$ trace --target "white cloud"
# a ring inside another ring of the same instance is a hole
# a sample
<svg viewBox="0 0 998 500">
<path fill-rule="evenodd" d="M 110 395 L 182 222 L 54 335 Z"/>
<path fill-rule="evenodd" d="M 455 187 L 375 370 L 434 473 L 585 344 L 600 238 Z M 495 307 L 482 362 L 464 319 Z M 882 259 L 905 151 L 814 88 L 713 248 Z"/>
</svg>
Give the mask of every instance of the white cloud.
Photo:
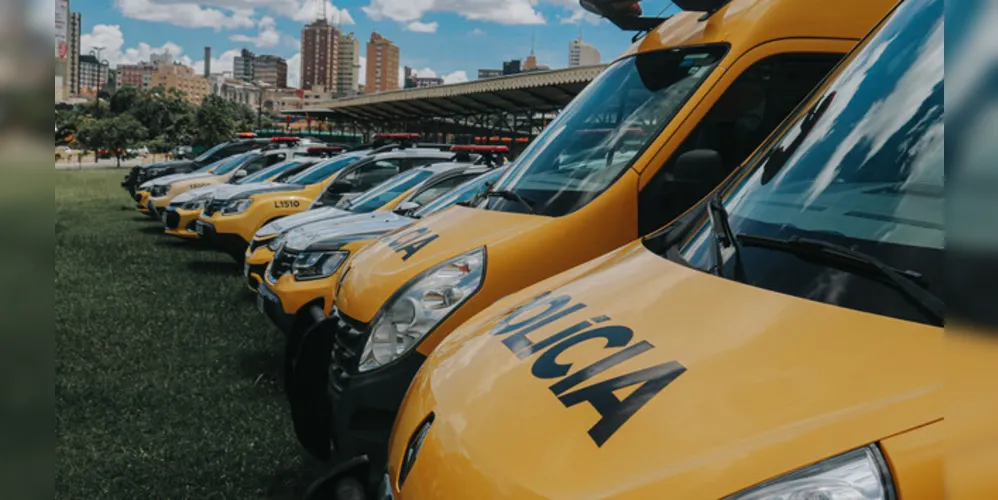
<svg viewBox="0 0 998 500">
<path fill-rule="evenodd" d="M 171 23 L 178 26 L 192 28 L 212 28 L 217 31 L 224 28 L 228 29 L 251 28 L 257 24 L 253 19 L 253 8 L 237 7 L 226 7 L 227 12 L 217 8 L 203 7 L 197 3 L 177 2 L 168 2 L 160 3 L 155 0 L 115 0 L 115 4 L 124 16 L 134 19 L 146 21 Z"/>
<path fill-rule="evenodd" d="M 476 27 L 468 33 L 469 35 L 474 36 L 481 36 L 486 34 L 484 30 L 481 29 Z"/>
<path fill-rule="evenodd" d="M 413 21 L 406 25 L 406 30 L 419 33 L 435 33 L 439 25 L 436 21 L 432 22 L 426 23 L 418 21 Z"/>
<path fill-rule="evenodd" d="M 409 23 L 420 19 L 429 12 L 452 12 L 470 20 L 490 21 L 508 25 L 544 24 L 545 20 L 542 14 L 535 9 L 536 0 L 508 0 L 504 1 L 486 0 L 370 0 L 370 4 L 362 9 L 372 20 L 378 21 L 386 18 L 399 22 Z"/>
<path fill-rule="evenodd" d="M 293 20 L 302 23 L 308 23 L 313 21 L 322 17 L 322 6 L 313 0 L 268 0 L 264 3 L 270 7 L 272 11 L 282 13 Z M 346 8 L 340 9 L 335 6 L 332 2 L 326 0 L 326 13 L 328 21 L 335 25 L 341 24 L 346 25 L 356 24 L 349 12 Z"/>
<path fill-rule="evenodd" d="M 143 61 L 148 61 L 153 53 L 162 53 L 166 51 L 170 51 L 175 60 L 181 61 L 190 60 L 182 57 L 183 49 L 175 43 L 168 42 L 159 47 L 152 47 L 144 42 L 135 47 L 125 48 L 125 41 L 119 25 L 99 25 L 93 27 L 92 32 L 81 35 L 81 53 L 88 54 L 92 49 L 102 48 L 101 57 L 105 59 L 113 66 L 120 64 L 132 64 Z"/>
<path fill-rule="evenodd" d="M 443 76 L 444 84 L 450 84 L 461 83 L 469 81 L 469 78 L 466 72 L 462 70 L 459 70 Z"/>
<path fill-rule="evenodd" d="M 437 73 L 430 68 L 424 68 L 422 69 L 414 69 L 413 72 L 416 77 L 423 78 L 433 78 L 437 77 Z"/>
<path fill-rule="evenodd" d="M 566 17 L 560 17 L 559 20 L 561 24 L 579 24 L 584 21 L 589 24 L 594 25 L 598 25 L 600 22 L 600 17 L 593 14 L 582 9 L 578 9 L 573 11 L 571 15 Z"/>
<path fill-rule="evenodd" d="M 358 83 L 361 84 L 366 84 L 366 79 L 367 59 L 363 56 L 359 56 L 359 66 L 360 64 Z"/>
<path fill-rule="evenodd" d="M 301 76 L 301 54 L 297 53 L 287 61 L 288 67 L 287 83 L 289 87 L 296 88 L 300 88 Z"/>
<path fill-rule="evenodd" d="M 257 36 L 253 37 L 241 34 L 232 35 L 228 38 L 233 42 L 249 43 L 260 48 L 274 47 L 281 41 L 281 33 L 276 28 L 276 22 L 273 17 L 265 16 L 259 21 L 259 32 Z"/>
<path fill-rule="evenodd" d="M 300 40 L 290 35 L 284 35 L 282 38 L 284 43 L 288 46 L 293 48 L 296 50 L 300 50 L 301 46 Z"/>
</svg>

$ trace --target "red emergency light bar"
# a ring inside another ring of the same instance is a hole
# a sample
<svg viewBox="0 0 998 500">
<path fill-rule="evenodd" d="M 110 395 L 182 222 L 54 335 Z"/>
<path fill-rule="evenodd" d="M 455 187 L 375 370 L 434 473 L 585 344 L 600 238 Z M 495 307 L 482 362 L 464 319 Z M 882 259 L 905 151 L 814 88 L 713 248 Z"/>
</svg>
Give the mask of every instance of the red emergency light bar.
<svg viewBox="0 0 998 500">
<path fill-rule="evenodd" d="M 274 137 L 269 140 L 272 142 L 297 142 L 301 141 L 301 138 L 297 137 Z"/>
<path fill-rule="evenodd" d="M 308 153 L 329 151 L 336 152 L 340 152 L 346 149 L 342 146 L 317 146 L 315 147 L 309 147 L 307 150 Z"/>
<path fill-rule="evenodd" d="M 452 152 L 486 153 L 504 153 L 509 152 L 509 148 L 506 146 L 494 146 L 472 145 L 456 145 L 451 148 Z"/>
<path fill-rule="evenodd" d="M 529 143 L 530 141 L 530 139 L 525 137 L 520 137 L 515 140 L 515 142 L 520 143 Z"/>
<path fill-rule="evenodd" d="M 253 138 L 257 137 L 255 133 L 251 132 L 243 132 L 236 135 L 240 138 Z"/>
<path fill-rule="evenodd" d="M 421 136 L 416 133 L 385 133 L 375 135 L 375 139 L 417 139 Z"/>
</svg>

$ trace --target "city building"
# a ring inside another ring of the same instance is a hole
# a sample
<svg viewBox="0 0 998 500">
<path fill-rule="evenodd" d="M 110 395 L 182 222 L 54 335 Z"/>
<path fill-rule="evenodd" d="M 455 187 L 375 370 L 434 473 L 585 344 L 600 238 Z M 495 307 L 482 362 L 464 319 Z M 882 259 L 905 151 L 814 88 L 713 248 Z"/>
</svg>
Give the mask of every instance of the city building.
<svg viewBox="0 0 998 500">
<path fill-rule="evenodd" d="M 601 54 L 594 46 L 583 41 L 581 35 L 578 39 L 570 41 L 569 46 L 569 67 L 574 67 L 596 65 L 601 64 Z"/>
<path fill-rule="evenodd" d="M 404 67 L 404 88 L 408 89 L 415 88 L 423 88 L 443 85 L 444 82 L 442 78 L 436 77 L 420 77 L 409 67 Z"/>
<path fill-rule="evenodd" d="M 280 57 L 272 55 L 260 55 L 256 57 L 254 64 L 254 73 L 252 82 L 278 88 L 287 88 L 288 65 L 286 60 Z"/>
<path fill-rule="evenodd" d="M 70 14 L 67 37 L 67 48 L 69 91 L 71 95 L 80 95 L 80 67 L 81 33 L 81 25 L 82 19 L 80 13 L 76 12 Z"/>
<path fill-rule="evenodd" d="M 551 68 L 546 65 L 540 65 L 537 63 L 537 59 L 535 55 L 531 53 L 526 59 L 523 65 L 522 70 L 524 72 L 541 71 L 548 70 Z"/>
<path fill-rule="evenodd" d="M 234 57 L 233 62 L 233 72 L 234 78 L 248 82 L 254 81 L 256 56 L 254 53 L 246 49 L 242 49 L 239 56 Z"/>
<path fill-rule="evenodd" d="M 344 36 L 340 36 L 337 59 L 338 61 L 337 92 L 340 96 L 352 96 L 357 94 L 357 87 L 359 83 L 360 55 L 360 41 L 355 37 L 354 33 L 350 33 Z"/>
<path fill-rule="evenodd" d="M 312 89 L 315 85 L 333 89 L 337 88 L 337 79 L 339 72 L 338 56 L 339 30 L 328 23 L 326 19 L 318 19 L 302 29 L 301 46 L 301 87 L 306 90 Z"/>
<path fill-rule="evenodd" d="M 169 64 L 173 62 L 173 55 L 168 49 L 162 53 L 154 53 L 150 55 L 150 62 L 155 65 L 156 64 Z"/>
<path fill-rule="evenodd" d="M 212 94 L 212 84 L 202 76 L 195 73 L 192 67 L 181 64 L 167 64 L 161 63 L 156 65 L 156 70 L 143 83 L 143 88 L 148 90 L 158 87 L 162 87 L 166 89 L 176 88 L 184 92 L 188 101 L 195 105 L 199 105 L 205 97 Z"/>
<path fill-rule="evenodd" d="M 498 77 L 503 76 L 503 70 L 499 69 L 478 69 L 478 78 L 479 80 Z"/>
<path fill-rule="evenodd" d="M 106 88 L 106 84 L 108 77 L 108 67 L 101 64 L 97 57 L 87 54 L 77 56 L 79 63 L 79 79 L 77 95 L 96 94 L 99 86 L 102 93 Z"/>
<path fill-rule="evenodd" d="M 521 72 L 521 61 L 517 59 L 512 60 L 503 62 L 502 75 L 510 75 L 517 74 Z"/>
<path fill-rule="evenodd" d="M 313 105 L 319 102 L 328 101 L 337 98 L 337 93 L 331 89 L 327 89 L 323 86 L 319 85 L 315 85 L 311 90 L 304 90 L 301 94 L 301 98 L 304 102 L 305 105 Z"/>
<path fill-rule="evenodd" d="M 203 76 L 208 79 L 211 75 L 211 55 L 212 51 L 210 46 L 206 46 L 204 49 L 204 59 Z"/>
<path fill-rule="evenodd" d="M 69 33 L 70 13 L 69 0 L 55 0 L 54 27 L 54 57 L 55 61 L 54 70 L 56 82 L 55 93 L 58 102 L 69 98 L 71 89 L 69 74 L 70 74 L 69 63 L 69 46 L 68 37 Z"/>
<path fill-rule="evenodd" d="M 125 86 L 133 86 L 148 90 L 150 87 L 147 86 L 152 76 L 157 70 L 158 66 L 166 64 L 172 64 L 173 60 L 173 56 L 168 50 L 161 54 L 150 54 L 150 62 L 140 62 L 136 64 L 119 64 L 117 67 L 118 77 L 117 84 L 119 88 Z"/>
<path fill-rule="evenodd" d="M 366 93 L 370 94 L 399 89 L 399 69 L 400 51 L 398 46 L 377 32 L 373 32 L 367 45 Z"/>
<path fill-rule="evenodd" d="M 258 107 L 261 101 L 262 88 L 258 86 L 240 79 L 233 78 L 227 73 L 221 74 L 214 74 L 209 77 L 210 86 L 212 95 L 216 95 L 227 101 L 244 104 L 254 109 Z"/>
<path fill-rule="evenodd" d="M 264 88 L 262 93 L 263 97 L 263 106 L 264 110 L 275 113 L 279 113 L 285 110 L 299 110 L 304 108 L 303 101 L 304 92 L 297 89 L 290 89 Z"/>
</svg>

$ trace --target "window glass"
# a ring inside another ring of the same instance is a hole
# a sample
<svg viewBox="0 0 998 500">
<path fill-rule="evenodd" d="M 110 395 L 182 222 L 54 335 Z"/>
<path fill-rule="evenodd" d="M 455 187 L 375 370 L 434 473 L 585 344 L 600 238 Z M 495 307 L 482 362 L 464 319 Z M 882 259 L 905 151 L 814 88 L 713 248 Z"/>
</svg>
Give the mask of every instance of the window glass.
<svg viewBox="0 0 998 500">
<path fill-rule="evenodd" d="M 457 175 L 437 183 L 426 188 L 409 200 L 422 206 L 432 201 L 466 181 L 477 176 L 473 174 L 466 175 Z"/>
<path fill-rule="evenodd" d="M 374 211 L 433 175 L 427 170 L 418 169 L 408 171 L 374 187 L 353 200 L 347 208 L 351 211 L 361 213 Z"/>
<path fill-rule="evenodd" d="M 348 166 L 361 159 L 361 156 L 340 156 L 335 158 L 319 163 L 295 176 L 288 180 L 287 183 L 302 185 L 308 185 L 324 181 Z"/>
<path fill-rule="evenodd" d="M 427 204 L 414 213 L 417 218 L 426 216 L 444 209 L 454 204 L 470 202 L 478 195 L 486 190 L 491 184 L 496 182 L 504 172 L 505 168 L 498 168 L 468 181 L 449 192 Z"/>
<path fill-rule="evenodd" d="M 610 186 L 643 150 L 651 143 L 715 68 L 726 52 L 726 46 L 716 46 L 663 50 L 638 54 L 612 64 L 578 96 L 571 103 L 522 154 L 516 166 L 499 181 L 496 189 L 511 191 L 533 204 L 533 211 L 543 215 L 558 216 L 570 213 L 585 205 Z M 499 197 L 486 199 L 483 206 L 493 210 L 527 212 L 527 208 L 515 202 Z"/>
</svg>

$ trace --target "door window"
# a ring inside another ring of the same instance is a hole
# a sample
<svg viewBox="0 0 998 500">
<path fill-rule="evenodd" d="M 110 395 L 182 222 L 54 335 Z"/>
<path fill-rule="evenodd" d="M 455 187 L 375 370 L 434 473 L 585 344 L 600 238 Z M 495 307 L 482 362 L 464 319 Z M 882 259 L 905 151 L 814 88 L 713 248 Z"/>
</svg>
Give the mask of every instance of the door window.
<svg viewBox="0 0 998 500">
<path fill-rule="evenodd" d="M 414 196 L 409 201 L 419 204 L 420 206 L 424 206 L 461 184 L 475 177 L 475 174 L 463 174 L 454 176 L 428 187 Z"/>
<path fill-rule="evenodd" d="M 833 68 L 842 58 L 843 54 L 781 54 L 762 59 L 742 73 L 720 97 L 661 169 L 657 171 L 641 193 L 639 211 L 639 234 L 647 234 L 675 218 L 706 195 L 733 170 L 739 166 Z M 676 159 L 684 153 L 697 149 L 707 149 L 719 152 L 724 172 L 719 178 L 693 184 L 677 179 L 673 176 Z"/>
</svg>

